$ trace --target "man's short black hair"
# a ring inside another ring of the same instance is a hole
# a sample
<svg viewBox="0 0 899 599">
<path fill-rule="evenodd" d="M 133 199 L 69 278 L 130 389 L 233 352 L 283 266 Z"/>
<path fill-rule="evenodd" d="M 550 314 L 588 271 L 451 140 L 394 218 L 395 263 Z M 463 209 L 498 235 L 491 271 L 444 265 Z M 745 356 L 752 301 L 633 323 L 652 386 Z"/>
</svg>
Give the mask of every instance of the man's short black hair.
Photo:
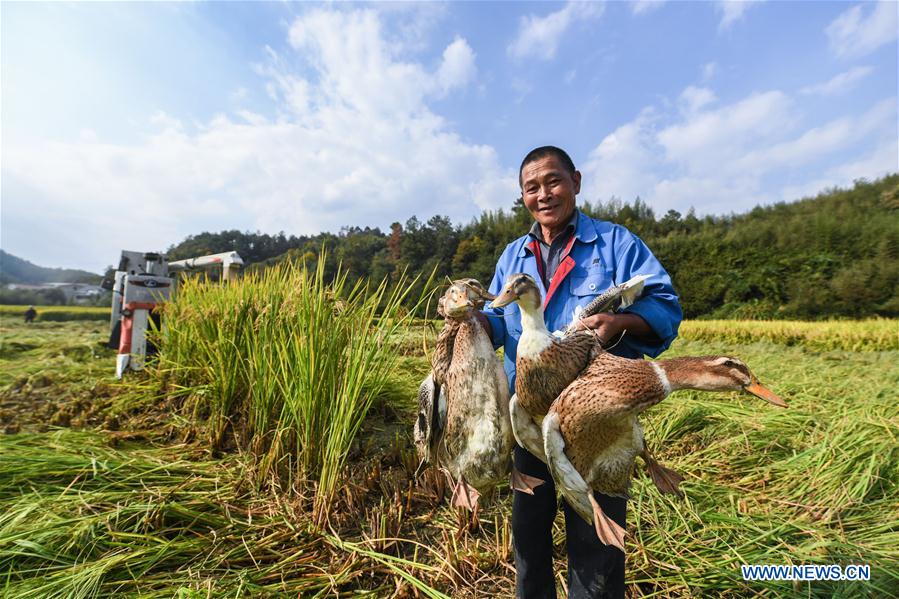
<svg viewBox="0 0 899 599">
<path fill-rule="evenodd" d="M 560 148 L 548 145 L 539 147 L 532 150 L 525 156 L 521 163 L 519 170 L 519 184 L 521 187 L 522 181 L 521 173 L 525 165 L 548 156 L 553 156 L 557 158 L 573 178 L 576 170 L 572 160 L 568 154 Z"/>
</svg>

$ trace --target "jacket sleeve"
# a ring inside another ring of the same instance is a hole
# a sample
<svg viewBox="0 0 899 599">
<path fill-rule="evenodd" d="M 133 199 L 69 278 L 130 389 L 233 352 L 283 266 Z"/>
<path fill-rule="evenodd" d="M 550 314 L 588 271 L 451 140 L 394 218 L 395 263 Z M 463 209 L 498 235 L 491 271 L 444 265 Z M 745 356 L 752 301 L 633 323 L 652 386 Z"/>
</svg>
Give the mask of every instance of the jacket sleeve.
<svg viewBox="0 0 899 599">
<path fill-rule="evenodd" d="M 668 348 L 677 335 L 678 329 L 683 316 L 678 297 L 673 287 L 669 275 L 642 240 L 628 231 L 623 235 L 617 254 L 616 278 L 619 283 L 627 280 L 636 275 L 650 275 L 640 299 L 623 311 L 641 316 L 655 333 L 655 338 L 645 338 L 630 337 L 626 342 L 634 349 L 651 357 L 656 357 Z"/>
<path fill-rule="evenodd" d="M 491 340 L 495 350 L 505 344 L 506 336 L 506 331 L 504 315 L 504 308 L 491 308 L 483 310 L 483 314 L 487 317 L 491 327 Z M 498 295 L 505 281 L 504 264 L 508 248 L 501 256 L 496 267 L 494 276 L 488 290 L 492 295 Z"/>
</svg>

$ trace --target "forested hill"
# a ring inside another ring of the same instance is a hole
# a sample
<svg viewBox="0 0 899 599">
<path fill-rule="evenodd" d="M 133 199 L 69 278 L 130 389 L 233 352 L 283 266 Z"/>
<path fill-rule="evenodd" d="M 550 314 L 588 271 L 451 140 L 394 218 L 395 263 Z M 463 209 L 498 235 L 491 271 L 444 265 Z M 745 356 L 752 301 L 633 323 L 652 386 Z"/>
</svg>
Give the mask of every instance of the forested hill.
<svg viewBox="0 0 899 599">
<path fill-rule="evenodd" d="M 814 198 L 756 208 L 746 214 L 697 218 L 692 212 L 683 215 L 673 210 L 659 217 L 644 202 L 578 202 L 581 209 L 592 216 L 622 224 L 640 236 L 670 272 L 688 317 L 805 318 L 899 316 L 899 174 L 873 182 L 857 182 L 852 189 L 827 191 Z M 412 217 L 403 225 L 394 222 L 390 230 L 347 228 L 336 235 L 328 233 L 311 236 L 264 235 L 231 231 L 194 235 L 168 250 L 170 260 L 235 249 L 256 269 L 287 259 L 314 261 L 323 244 L 329 249 L 328 269 L 333 273 L 339 260 L 352 278 L 392 276 L 406 267 L 412 273 L 429 272 L 436 267 L 439 278 L 472 276 L 489 283 L 498 256 L 507 243 L 527 231 L 532 219 L 519 201 L 507 211 L 485 212 L 468 225 L 454 226 L 446 217 L 434 217 L 423 223 Z"/>
<path fill-rule="evenodd" d="M 98 284 L 102 278 L 100 275 L 86 271 L 73 269 L 51 268 L 38 266 L 26 260 L 0 250 L 0 284 L 18 283 L 27 284 L 36 284 L 53 282 Z"/>
</svg>

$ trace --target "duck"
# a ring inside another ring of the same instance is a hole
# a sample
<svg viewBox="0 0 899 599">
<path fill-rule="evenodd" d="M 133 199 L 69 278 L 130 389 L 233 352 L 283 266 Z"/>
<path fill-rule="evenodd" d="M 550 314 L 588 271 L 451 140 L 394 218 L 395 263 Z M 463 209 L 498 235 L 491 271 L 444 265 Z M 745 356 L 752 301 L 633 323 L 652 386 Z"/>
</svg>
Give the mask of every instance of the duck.
<svg viewBox="0 0 899 599">
<path fill-rule="evenodd" d="M 579 321 L 596 313 L 623 309 L 630 306 L 640 297 L 648 276 L 638 275 L 600 294 L 583 309 L 564 330 L 550 333 L 544 322 L 541 296 L 535 280 L 529 274 L 517 273 L 509 276 L 500 293 L 490 304 L 499 308 L 516 301 L 521 309 L 522 329 L 516 359 L 516 392 L 510 401 L 510 414 L 514 434 L 518 443 L 532 454 L 547 463 L 542 428 L 543 420 L 551 405 L 563 390 L 577 378 L 602 348 L 592 331 L 577 328 Z M 645 443 L 640 453 L 651 479 L 660 492 L 680 496 L 679 483 L 684 479 L 679 473 L 660 464 Z"/>
<path fill-rule="evenodd" d="M 590 330 L 577 330 L 577 322 L 593 314 L 628 307 L 638 298 L 648 277 L 639 275 L 604 292 L 587 305 L 564 331 L 550 333 L 544 322 L 541 294 L 534 279 L 529 274 L 517 273 L 509 276 L 500 292 L 491 302 L 491 306 L 498 308 L 517 302 L 521 310 L 522 331 L 517 348 L 515 393 L 509 402 L 513 430 L 517 443 L 546 463 L 541 424 L 553 401 L 586 367 L 598 346 L 598 340 Z"/>
<path fill-rule="evenodd" d="M 432 357 L 432 371 L 419 388 L 419 411 L 415 429 L 416 444 L 420 453 L 447 473 L 453 486 L 451 505 L 476 512 L 480 495 L 505 480 L 511 471 L 511 452 L 514 441 L 509 414 L 509 388 L 505 373 L 485 329 L 477 319 L 476 313 L 491 296 L 476 279 L 461 279 L 452 282 L 440 300 L 438 310 L 447 319 Z"/>
<path fill-rule="evenodd" d="M 444 326 L 438 334 L 435 350 L 430 359 L 432 369 L 420 384 L 418 392 L 418 410 L 413 432 L 414 443 L 419 457 L 421 466 L 435 462 L 438 443 L 442 438 L 442 433 L 446 419 L 446 396 L 442 390 L 452 358 L 455 339 L 460 324 L 459 320 L 447 318 L 443 309 L 444 298 L 442 296 L 438 303 L 437 313 L 445 318 Z"/>
<path fill-rule="evenodd" d="M 601 350 L 593 359 L 581 375 L 564 390 L 552 404 L 542 424 L 544 450 L 551 475 L 562 495 L 581 517 L 593 524 L 600 541 L 624 551 L 625 530 L 604 513 L 594 498 L 593 491 L 626 498 L 636 456 L 646 454 L 646 445 L 638 415 L 679 389 L 693 389 L 707 391 L 739 391 L 756 396 L 776 406 L 787 407 L 786 402 L 762 384 L 745 363 L 735 357 L 725 356 L 684 357 L 653 361 L 623 358 Z M 677 474 L 677 479 L 664 481 L 676 488 L 681 479 Z"/>
</svg>

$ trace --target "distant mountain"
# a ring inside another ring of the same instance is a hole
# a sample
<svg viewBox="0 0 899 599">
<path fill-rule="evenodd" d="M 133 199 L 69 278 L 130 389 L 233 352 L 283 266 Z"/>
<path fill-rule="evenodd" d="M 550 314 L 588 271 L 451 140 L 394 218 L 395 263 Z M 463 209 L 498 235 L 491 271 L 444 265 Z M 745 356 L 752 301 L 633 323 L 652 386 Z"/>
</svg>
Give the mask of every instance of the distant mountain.
<svg viewBox="0 0 899 599">
<path fill-rule="evenodd" d="M 42 267 L 8 253 L 0 249 L 0 284 L 18 283 L 25 284 L 35 284 L 55 282 L 98 284 L 102 279 L 102 275 L 82 270 Z"/>
</svg>

